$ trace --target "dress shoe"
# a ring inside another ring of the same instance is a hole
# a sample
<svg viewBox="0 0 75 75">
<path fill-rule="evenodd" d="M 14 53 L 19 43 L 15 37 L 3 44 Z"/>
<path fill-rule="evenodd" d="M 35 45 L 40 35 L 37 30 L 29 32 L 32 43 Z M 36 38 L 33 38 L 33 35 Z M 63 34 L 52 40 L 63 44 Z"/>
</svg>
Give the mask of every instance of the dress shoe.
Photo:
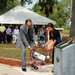
<svg viewBox="0 0 75 75">
<path fill-rule="evenodd" d="M 53 73 L 54 73 L 54 71 L 50 71 Z"/>
<path fill-rule="evenodd" d="M 27 71 L 25 67 L 22 67 L 22 71 Z"/>
<path fill-rule="evenodd" d="M 26 66 L 22 66 L 22 71 L 27 71 L 26 68 Z"/>
</svg>

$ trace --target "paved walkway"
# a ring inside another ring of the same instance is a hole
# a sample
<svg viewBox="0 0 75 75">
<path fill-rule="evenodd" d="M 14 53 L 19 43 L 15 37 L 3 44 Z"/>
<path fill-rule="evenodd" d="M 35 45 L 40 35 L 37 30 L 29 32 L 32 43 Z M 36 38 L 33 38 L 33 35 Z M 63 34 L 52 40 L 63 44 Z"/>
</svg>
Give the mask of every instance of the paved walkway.
<svg viewBox="0 0 75 75">
<path fill-rule="evenodd" d="M 25 72 L 24 73 L 21 69 L 21 67 L 12 67 L 4 65 L 1 65 L 0 63 L 0 75 L 53 75 L 53 73 L 51 73 L 52 67 L 53 69 L 53 65 L 46 65 L 41 68 L 37 70 L 35 70 L 31 67 L 27 67 L 27 71 Z"/>
</svg>

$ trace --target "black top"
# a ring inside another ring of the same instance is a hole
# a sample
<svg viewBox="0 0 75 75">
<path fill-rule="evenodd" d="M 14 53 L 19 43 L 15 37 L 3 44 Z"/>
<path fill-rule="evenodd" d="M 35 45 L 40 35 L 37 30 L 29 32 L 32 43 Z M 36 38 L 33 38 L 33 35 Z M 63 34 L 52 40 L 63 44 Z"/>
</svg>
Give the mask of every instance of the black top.
<svg viewBox="0 0 75 75">
<path fill-rule="evenodd" d="M 61 42 L 61 39 L 60 34 L 58 30 L 54 29 L 53 33 L 53 37 L 51 34 L 51 32 L 49 33 L 50 37 L 50 40 L 54 40 L 52 41 L 56 40 L 56 44 L 54 45 L 56 45 Z"/>
</svg>

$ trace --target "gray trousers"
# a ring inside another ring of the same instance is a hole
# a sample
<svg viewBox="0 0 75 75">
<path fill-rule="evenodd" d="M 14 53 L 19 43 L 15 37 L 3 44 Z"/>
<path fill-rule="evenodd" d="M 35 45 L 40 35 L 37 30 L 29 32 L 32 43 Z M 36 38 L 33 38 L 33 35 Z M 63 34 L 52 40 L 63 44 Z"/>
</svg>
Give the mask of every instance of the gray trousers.
<svg viewBox="0 0 75 75">
<path fill-rule="evenodd" d="M 24 44 L 21 44 L 20 48 L 21 50 L 21 56 L 22 68 L 23 66 L 26 67 L 26 48 Z M 29 43 L 32 48 L 34 47 L 34 43 L 32 42 L 30 43 Z"/>
</svg>

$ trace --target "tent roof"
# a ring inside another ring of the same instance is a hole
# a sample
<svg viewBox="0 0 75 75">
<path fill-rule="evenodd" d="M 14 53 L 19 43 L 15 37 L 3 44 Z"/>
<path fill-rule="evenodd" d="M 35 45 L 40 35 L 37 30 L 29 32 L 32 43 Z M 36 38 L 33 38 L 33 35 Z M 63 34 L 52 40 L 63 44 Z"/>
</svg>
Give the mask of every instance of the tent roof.
<svg viewBox="0 0 75 75">
<path fill-rule="evenodd" d="M 15 7 L 7 12 L 0 16 L 0 23 L 7 24 L 24 24 L 26 19 L 31 19 L 34 25 L 35 24 L 41 25 L 42 24 L 43 25 L 44 23 L 44 25 L 50 22 L 54 24 L 56 24 L 56 22 L 52 20 L 42 16 L 34 12 L 27 9 L 26 8 L 19 5 Z"/>
</svg>

